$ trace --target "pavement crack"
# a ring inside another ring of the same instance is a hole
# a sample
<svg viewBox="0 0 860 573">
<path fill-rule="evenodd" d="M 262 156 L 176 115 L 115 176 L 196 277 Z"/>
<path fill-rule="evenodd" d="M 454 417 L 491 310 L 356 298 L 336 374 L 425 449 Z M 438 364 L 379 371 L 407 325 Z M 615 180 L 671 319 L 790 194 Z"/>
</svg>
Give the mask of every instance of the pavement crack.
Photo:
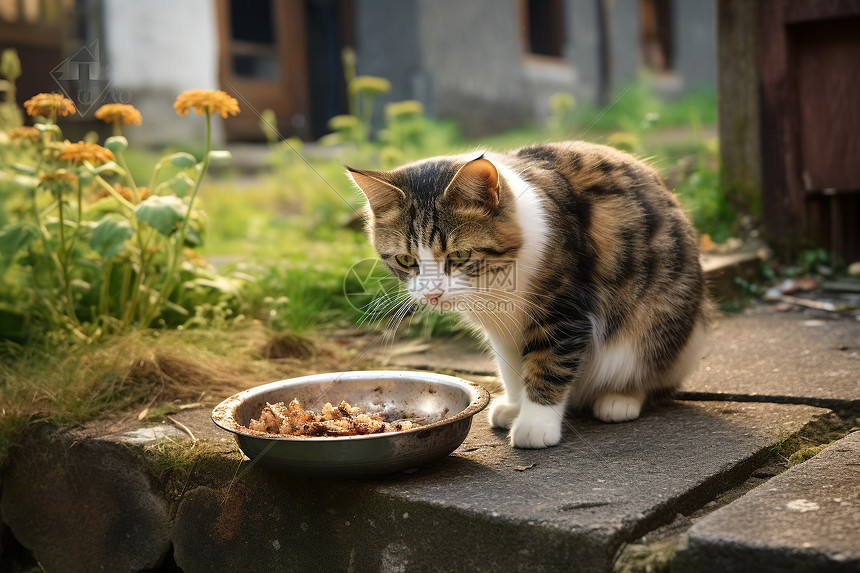
<svg viewBox="0 0 860 573">
<path fill-rule="evenodd" d="M 580 509 L 585 509 L 605 506 L 613 504 L 612 502 L 606 501 L 584 501 L 580 502 L 573 502 L 564 504 L 559 507 L 559 511 L 570 511 Z"/>
</svg>

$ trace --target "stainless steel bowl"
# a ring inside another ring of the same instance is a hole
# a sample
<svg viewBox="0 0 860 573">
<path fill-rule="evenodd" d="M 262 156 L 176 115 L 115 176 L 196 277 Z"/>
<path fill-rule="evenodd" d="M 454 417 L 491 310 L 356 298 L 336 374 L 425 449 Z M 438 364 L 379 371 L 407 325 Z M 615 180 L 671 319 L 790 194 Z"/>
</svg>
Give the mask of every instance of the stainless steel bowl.
<svg viewBox="0 0 860 573">
<path fill-rule="evenodd" d="M 300 474 L 355 477 L 387 473 L 416 468 L 447 455 L 459 446 L 468 434 L 473 416 L 489 403 L 489 394 L 485 389 L 468 381 L 450 376 L 417 371 L 350 371 L 307 376 L 274 382 L 244 391 L 227 398 L 213 410 L 212 419 L 220 427 L 235 434 L 239 447 L 249 457 L 277 471 Z M 337 405 L 341 400 L 386 417 L 421 419 L 422 423 L 419 427 L 399 432 L 345 437 L 297 437 L 258 435 L 243 430 L 267 403 L 288 402 L 296 397 L 306 409 L 319 411 L 327 401 Z"/>
</svg>

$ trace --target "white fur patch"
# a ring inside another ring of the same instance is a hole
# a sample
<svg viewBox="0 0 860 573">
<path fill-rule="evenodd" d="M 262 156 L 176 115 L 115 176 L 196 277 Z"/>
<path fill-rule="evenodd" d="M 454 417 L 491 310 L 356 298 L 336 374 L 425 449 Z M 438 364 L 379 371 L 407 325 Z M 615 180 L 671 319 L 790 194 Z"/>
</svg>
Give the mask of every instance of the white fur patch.
<svg viewBox="0 0 860 573">
<path fill-rule="evenodd" d="M 489 159 L 493 161 L 501 175 L 508 184 L 514 197 L 513 209 L 519 226 L 523 236 L 523 244 L 517 255 L 518 264 L 516 269 L 517 289 L 524 292 L 528 289 L 535 270 L 538 268 L 550 239 L 550 231 L 545 210 L 541 203 L 541 199 L 532 186 L 523 180 L 518 174 L 491 155 Z"/>
<path fill-rule="evenodd" d="M 505 396 L 493 400 L 490 410 L 490 422 L 492 426 L 502 428 L 510 428 L 519 413 L 521 404 L 524 398 L 524 385 L 521 375 L 521 357 L 519 344 L 514 340 L 507 338 L 497 339 L 488 333 L 499 367 L 505 390 Z"/>
<path fill-rule="evenodd" d="M 408 289 L 413 296 L 419 303 L 423 303 L 426 294 L 441 292 L 446 293 L 450 290 L 446 274 L 444 272 L 443 264 L 436 260 L 430 250 L 419 244 L 418 251 L 418 257 L 419 273 L 410 279 Z"/>
<path fill-rule="evenodd" d="M 640 378 L 639 374 L 642 370 L 640 356 L 631 340 L 622 339 L 608 343 L 600 343 L 596 341 L 592 354 L 586 379 L 596 388 L 612 391 L 621 391 Z"/>
</svg>

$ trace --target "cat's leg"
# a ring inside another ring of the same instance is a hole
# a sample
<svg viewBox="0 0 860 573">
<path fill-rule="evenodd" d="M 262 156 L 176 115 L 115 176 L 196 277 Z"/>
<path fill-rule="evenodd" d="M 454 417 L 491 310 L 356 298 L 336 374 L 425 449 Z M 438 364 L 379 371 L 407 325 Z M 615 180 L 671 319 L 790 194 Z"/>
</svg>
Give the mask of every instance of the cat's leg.
<svg viewBox="0 0 860 573">
<path fill-rule="evenodd" d="M 509 429 L 519 414 L 524 392 L 523 383 L 520 372 L 521 357 L 519 347 L 509 341 L 499 342 L 493 341 L 493 345 L 505 390 L 505 395 L 494 399 L 489 412 L 489 420 L 493 427 Z"/>
<path fill-rule="evenodd" d="M 524 391 L 519 415 L 511 426 L 510 439 L 513 446 L 523 448 L 544 448 L 557 445 L 561 440 L 564 417 L 570 392 L 574 384 L 580 362 L 587 346 L 582 339 L 576 338 L 565 341 L 561 344 L 547 344 L 547 340 L 552 340 L 550 335 L 543 331 L 535 336 L 531 344 L 527 344 L 523 353 L 522 368 Z"/>
<path fill-rule="evenodd" d="M 530 353 L 524 360 L 523 369 L 524 375 L 524 389 L 519 414 L 511 427 L 510 436 L 511 444 L 516 447 L 538 449 L 557 445 L 561 439 L 569 387 L 566 381 L 569 377 L 564 374 L 558 376 L 559 371 L 563 369 L 556 360 L 558 356 L 536 358 Z M 570 380 L 573 381 L 573 372 L 570 372 Z"/>
<path fill-rule="evenodd" d="M 593 407 L 593 413 L 596 418 L 605 422 L 624 422 L 634 420 L 639 417 L 646 395 L 645 390 L 634 390 L 629 392 L 617 393 L 606 393 L 599 396 L 595 401 Z"/>
</svg>

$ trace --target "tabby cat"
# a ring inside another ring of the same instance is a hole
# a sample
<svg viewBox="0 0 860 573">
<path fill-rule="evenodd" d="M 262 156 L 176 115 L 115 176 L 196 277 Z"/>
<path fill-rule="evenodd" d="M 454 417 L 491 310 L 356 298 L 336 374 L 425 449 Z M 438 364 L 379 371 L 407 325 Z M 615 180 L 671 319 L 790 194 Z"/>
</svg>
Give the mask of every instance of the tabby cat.
<svg viewBox="0 0 860 573">
<path fill-rule="evenodd" d="M 489 420 L 494 427 L 510 429 L 510 441 L 516 447 L 543 448 L 560 442 L 565 406 L 591 407 L 595 417 L 608 423 L 636 420 L 648 394 L 677 387 L 697 362 L 708 307 L 699 259 L 697 236 L 675 196 L 667 190 L 654 169 L 627 154 L 610 147 L 577 141 L 528 146 L 505 154 L 486 153 L 430 158 L 387 171 L 346 170 L 367 198 L 367 232 L 381 258 L 406 285 L 413 300 L 434 308 L 459 310 L 484 331 L 498 362 L 506 394 L 492 403 Z"/>
</svg>

